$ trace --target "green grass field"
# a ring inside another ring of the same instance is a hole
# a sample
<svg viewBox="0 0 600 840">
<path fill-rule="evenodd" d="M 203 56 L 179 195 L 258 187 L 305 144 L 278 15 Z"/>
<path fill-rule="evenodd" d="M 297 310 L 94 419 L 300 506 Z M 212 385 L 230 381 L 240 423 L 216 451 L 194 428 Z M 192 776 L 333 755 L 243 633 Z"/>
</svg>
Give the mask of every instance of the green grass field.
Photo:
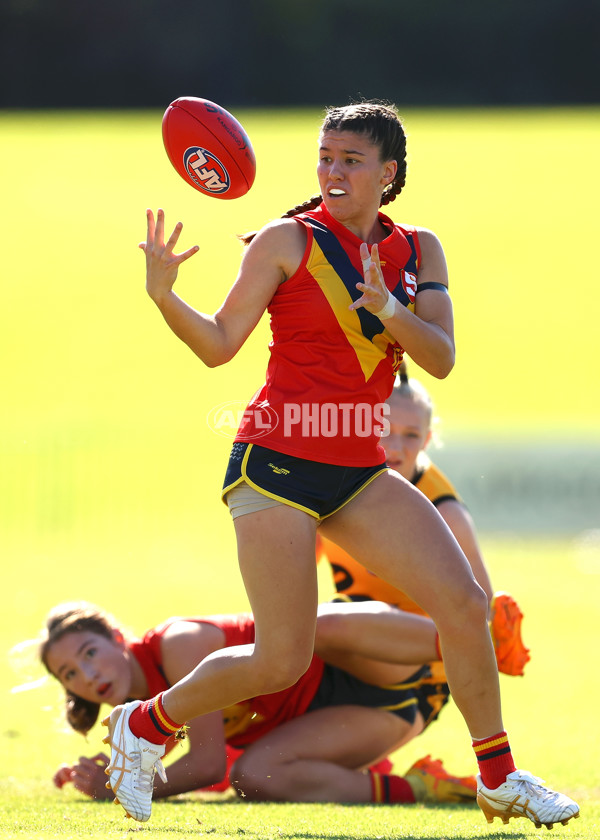
<svg viewBox="0 0 600 840">
<path fill-rule="evenodd" d="M 455 838 L 469 840 L 530 837 L 537 833 L 532 824 L 515 820 L 506 828 L 497 821 L 490 828 L 475 806 L 402 807 L 264 805 L 207 801 L 197 794 L 155 804 L 150 824 L 132 827 L 116 806 L 89 802 L 72 790 L 55 791 L 49 781 L 58 764 L 100 751 L 102 732 L 98 726 L 86 742 L 62 724 L 60 691 L 54 682 L 21 694 L 9 694 L 10 687 L 42 672 L 30 665 L 20 672 L 2 669 L 3 722 L 0 734 L 3 761 L 0 770 L 0 839 L 102 836 L 117 837 L 134 830 L 164 838 L 211 834 L 229 838 L 248 833 L 252 838 L 302 837 L 375 839 L 380 838 Z M 598 609 L 598 576 L 591 574 L 585 558 L 574 541 L 487 537 L 482 542 L 495 584 L 517 594 L 525 613 L 524 637 L 533 654 L 524 678 L 501 677 L 505 719 L 518 763 L 579 800 L 583 817 L 554 831 L 572 840 L 595 840 L 600 830 L 600 778 L 597 771 L 600 737 L 592 709 L 597 686 L 594 640 Z M 165 595 L 164 587 L 148 583 L 132 605 L 131 593 L 140 571 L 133 563 L 105 563 L 116 574 L 112 582 L 99 570 L 90 570 L 77 554 L 67 548 L 61 557 L 42 554 L 28 581 L 17 561 L 5 572 L 6 590 L 15 594 L 2 617 L 2 646 L 7 646 L 37 633 L 45 608 L 64 597 L 82 594 L 107 605 L 137 633 L 169 614 L 242 608 L 245 602 L 228 557 L 222 577 L 209 577 L 209 586 L 204 586 L 206 564 L 185 555 L 179 565 L 181 582 Z M 474 763 L 466 730 L 456 708 L 451 704 L 429 730 L 394 756 L 396 771 L 402 773 L 417 759 L 428 753 L 440 758 L 453 772 L 472 773 Z M 328 579 L 322 576 L 323 596 L 328 597 Z M 160 557 L 152 557 L 148 565 L 157 570 Z"/>
<path fill-rule="evenodd" d="M 178 288 L 191 303 L 209 312 L 217 308 L 235 275 L 240 251 L 234 235 L 257 227 L 313 193 L 319 112 L 239 113 L 253 140 L 258 160 L 257 181 L 248 196 L 233 202 L 210 201 L 186 186 L 171 167 L 161 147 L 160 114 L 0 114 L 1 221 L 4 238 L 0 332 L 2 411 L 0 418 L 0 546 L 6 602 L 0 618 L 0 651 L 36 634 L 50 605 L 67 598 L 97 600 L 139 633 L 167 615 L 245 609 L 246 599 L 237 569 L 232 525 L 218 494 L 231 441 L 212 432 L 205 421 L 211 409 L 226 401 L 247 399 L 263 381 L 268 324 L 263 322 L 233 363 L 208 371 L 171 335 L 144 292 L 143 256 L 136 246 L 145 236 L 144 208 L 164 206 L 169 224 L 184 221 L 183 244 L 199 243 L 201 251 L 182 271 Z M 458 362 L 449 379 L 440 383 L 423 376 L 442 416 L 445 441 L 583 443 L 599 447 L 599 403 L 595 372 L 600 301 L 595 268 L 600 110 L 411 112 L 405 115 L 409 138 L 409 177 L 405 193 L 391 209 L 394 219 L 429 226 L 441 237 L 448 257 L 456 313 Z M 48 780 L 57 763 L 97 751 L 99 738 L 82 739 L 61 730 L 59 692 L 53 685 L 14 695 L 9 688 L 40 673 L 26 664 L 16 673 L 5 657 L 1 689 L 0 838 L 118 836 L 133 830 L 166 837 L 207 834 L 261 837 L 440 838 L 527 837 L 536 830 L 522 821 L 488 827 L 476 809 L 265 806 L 198 802 L 157 803 L 151 824 L 131 827 L 116 808 L 86 802 L 71 791 L 54 791 Z M 597 542 L 584 552 L 577 540 L 483 533 L 482 540 L 495 585 L 513 592 L 525 608 L 525 637 L 534 654 L 524 679 L 503 678 L 506 722 L 519 763 L 581 799 L 583 819 L 554 831 L 587 840 L 600 834 L 599 734 L 589 703 L 595 699 L 595 633 L 600 580 Z M 398 772 L 428 751 L 460 773 L 473 769 L 468 737 L 454 707 L 428 733 L 396 757 Z M 165 587 L 164 566 L 177 580 Z"/>
</svg>

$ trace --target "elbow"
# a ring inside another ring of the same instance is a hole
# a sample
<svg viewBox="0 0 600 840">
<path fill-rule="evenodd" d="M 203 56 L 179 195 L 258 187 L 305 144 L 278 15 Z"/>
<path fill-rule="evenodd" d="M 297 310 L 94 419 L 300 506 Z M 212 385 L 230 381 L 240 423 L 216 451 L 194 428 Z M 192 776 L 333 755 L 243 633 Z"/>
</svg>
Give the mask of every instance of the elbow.
<svg viewBox="0 0 600 840">
<path fill-rule="evenodd" d="M 206 367 L 213 369 L 219 367 L 224 364 L 228 361 L 228 359 L 212 358 L 201 358 Z"/>
<path fill-rule="evenodd" d="M 445 379 L 454 368 L 456 359 L 454 343 L 452 343 L 447 348 L 446 352 L 440 360 L 440 365 L 436 377 L 439 379 Z"/>
<path fill-rule="evenodd" d="M 428 373 L 434 377 L 441 380 L 447 378 L 447 377 L 453 369 L 455 364 L 455 355 L 453 350 L 444 357 L 440 359 L 428 369 Z"/>
<path fill-rule="evenodd" d="M 209 345 L 203 344 L 195 353 L 208 368 L 215 368 L 224 365 L 234 358 L 239 348 L 234 342 L 228 340 L 228 338 L 221 329 L 217 339 Z"/>
<path fill-rule="evenodd" d="M 208 368 L 217 368 L 227 363 L 235 356 L 235 352 L 228 352 L 223 349 L 216 349 L 208 353 L 206 352 L 196 354 Z"/>
<path fill-rule="evenodd" d="M 454 360 L 450 364 L 440 367 L 438 371 L 433 373 L 436 378 L 442 380 L 448 377 L 454 366 Z"/>
</svg>

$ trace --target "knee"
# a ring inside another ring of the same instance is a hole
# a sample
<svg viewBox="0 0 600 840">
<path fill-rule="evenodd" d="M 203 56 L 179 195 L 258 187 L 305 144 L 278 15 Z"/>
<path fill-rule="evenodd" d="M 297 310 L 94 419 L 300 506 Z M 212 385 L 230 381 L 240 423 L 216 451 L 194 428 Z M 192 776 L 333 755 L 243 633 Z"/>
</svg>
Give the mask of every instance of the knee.
<svg viewBox="0 0 600 840">
<path fill-rule="evenodd" d="M 459 632 L 470 636 L 474 633 L 489 633 L 488 624 L 488 611 L 489 607 L 487 595 L 477 582 L 473 580 L 473 585 L 469 588 L 461 602 L 460 628 Z"/>
<path fill-rule="evenodd" d="M 480 585 L 473 578 L 457 592 L 455 598 L 447 598 L 446 607 L 434 620 L 440 632 L 445 628 L 459 630 L 466 628 L 474 629 L 487 624 L 488 612 L 489 607 L 487 595 Z"/>
<path fill-rule="evenodd" d="M 339 613 L 320 613 L 318 618 L 315 639 L 315 652 L 320 655 L 324 652 L 333 649 L 341 647 L 345 648 L 353 640 L 349 636 L 348 623 L 345 616 Z"/>
<path fill-rule="evenodd" d="M 252 755 L 253 749 L 249 748 L 241 757 L 237 759 L 230 775 L 230 780 L 239 797 L 243 797 L 245 801 L 266 801 L 279 799 L 276 787 L 277 773 L 264 760 L 258 761 Z"/>
<path fill-rule="evenodd" d="M 292 650 L 279 653 L 278 655 L 263 655 L 259 652 L 255 663 L 253 667 L 255 676 L 260 686 L 260 690 L 255 693 L 260 694 L 269 694 L 284 690 L 295 684 L 309 668 L 312 658 L 312 649 L 305 652 Z"/>
<path fill-rule="evenodd" d="M 489 604 L 487 595 L 481 586 L 473 579 L 472 583 L 465 594 L 462 602 L 464 606 L 463 613 L 467 621 L 471 621 L 475 624 L 483 623 L 487 623 Z"/>
</svg>

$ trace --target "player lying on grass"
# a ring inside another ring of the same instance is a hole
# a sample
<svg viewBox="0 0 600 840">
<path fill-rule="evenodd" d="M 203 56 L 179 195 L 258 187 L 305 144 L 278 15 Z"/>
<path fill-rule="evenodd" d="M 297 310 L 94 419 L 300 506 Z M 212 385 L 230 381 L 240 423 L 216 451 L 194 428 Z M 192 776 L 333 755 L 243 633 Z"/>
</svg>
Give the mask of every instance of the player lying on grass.
<svg viewBox="0 0 600 840">
<path fill-rule="evenodd" d="M 381 438 L 387 465 L 413 484 L 436 508 L 454 535 L 470 565 L 475 578 L 488 597 L 490 626 L 499 672 L 511 675 L 522 675 L 530 656 L 521 639 L 522 613 L 514 599 L 504 591 L 493 594 L 492 583 L 482 554 L 472 518 L 451 482 L 427 456 L 426 450 L 433 436 L 433 407 L 430 395 L 420 381 L 408 377 L 407 364 L 403 361 L 391 395 L 387 402 L 388 410 L 389 434 Z M 327 561 L 331 566 L 338 600 L 351 601 L 375 600 L 384 602 L 416 615 L 424 615 L 424 611 L 403 592 L 369 571 L 336 544 L 317 534 L 317 561 Z M 437 684 L 440 702 L 446 702 L 449 692 L 443 667 L 439 661 L 432 664 L 432 682 Z M 348 653 L 336 658 L 334 663 L 352 671 L 353 665 Z M 418 635 L 415 639 L 415 654 L 421 656 Z M 361 674 L 364 679 L 366 663 L 360 663 Z M 375 680 L 377 663 L 370 664 Z M 340 647 L 344 639 L 338 636 L 335 643 Z M 410 661 L 428 661 L 418 658 Z M 353 656 L 359 655 L 355 647 Z"/>
<path fill-rule="evenodd" d="M 155 797 L 165 797 L 209 786 L 226 775 L 226 745 L 242 750 L 230 771 L 230 782 L 244 799 L 265 801 L 410 802 L 420 801 L 475 802 L 476 784 L 474 777 L 453 777 L 428 756 L 411 767 L 404 777 L 363 771 L 413 738 L 437 715 L 431 700 L 428 666 L 380 664 L 386 688 L 371 685 L 322 660 L 316 653 L 307 672 L 289 689 L 243 702 L 225 710 L 194 719 L 188 731 L 189 750 L 168 767 L 168 780 L 159 761 Z M 85 734 L 95 723 L 103 702 L 113 707 L 127 700 L 144 701 L 186 676 L 203 658 L 224 647 L 254 642 L 254 622 L 249 614 L 170 619 L 147 632 L 142 639 L 130 638 L 109 615 L 93 605 L 84 602 L 59 605 L 50 612 L 39 656 L 65 689 L 67 720 L 74 729 Z M 346 630 L 354 618 L 359 619 L 362 648 L 366 652 L 370 636 L 373 655 L 377 653 L 383 615 L 390 645 L 401 656 L 414 657 L 413 637 L 405 644 L 405 629 L 412 621 L 426 657 L 435 658 L 435 626 L 427 619 L 405 615 L 382 604 L 324 604 L 318 622 L 324 626 L 324 647 L 335 648 L 336 614 L 340 615 Z M 82 792 L 99 799 L 113 798 L 105 786 L 108 757 L 99 755 L 59 769 L 54 780 L 59 787 L 70 781 Z"/>
</svg>

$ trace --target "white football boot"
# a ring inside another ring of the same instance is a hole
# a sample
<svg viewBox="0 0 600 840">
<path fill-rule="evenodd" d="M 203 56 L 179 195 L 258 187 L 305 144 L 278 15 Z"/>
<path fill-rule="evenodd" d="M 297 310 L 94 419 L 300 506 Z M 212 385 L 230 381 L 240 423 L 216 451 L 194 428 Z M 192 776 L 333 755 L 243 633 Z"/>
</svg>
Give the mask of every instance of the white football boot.
<svg viewBox="0 0 600 840">
<path fill-rule="evenodd" d="M 129 727 L 129 717 L 142 701 L 136 700 L 114 708 L 110 715 L 103 720 L 102 724 L 108 727 L 110 733 L 102 740 L 111 747 L 110 763 L 104 772 L 110 777 L 107 786 L 115 793 L 115 802 L 123 807 L 127 816 L 139 821 L 147 821 L 151 814 L 154 775 L 156 771 L 165 783 L 167 779 L 161 759 L 165 752 L 165 746 L 152 743 L 143 738 L 135 737 Z"/>
<path fill-rule="evenodd" d="M 488 789 L 483 784 L 481 776 L 477 777 L 477 802 L 490 824 L 496 816 L 500 817 L 503 823 L 507 824 L 511 818 L 522 817 L 530 819 L 538 829 L 543 824 L 550 830 L 556 822 L 567 824 L 570 819 L 579 817 L 579 806 L 567 796 L 545 787 L 542 780 L 525 771 L 517 770 L 507 776 L 506 782 L 494 789 Z"/>
</svg>

